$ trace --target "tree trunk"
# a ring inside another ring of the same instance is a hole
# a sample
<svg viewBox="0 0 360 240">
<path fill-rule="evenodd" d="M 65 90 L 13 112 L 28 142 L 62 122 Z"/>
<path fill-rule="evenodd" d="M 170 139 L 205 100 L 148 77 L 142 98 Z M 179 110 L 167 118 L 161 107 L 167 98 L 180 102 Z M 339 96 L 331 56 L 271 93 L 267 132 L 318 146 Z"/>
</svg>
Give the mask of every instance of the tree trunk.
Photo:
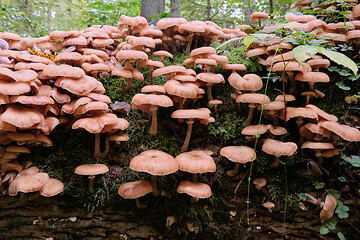
<svg viewBox="0 0 360 240">
<path fill-rule="evenodd" d="M 51 31 L 51 22 L 52 18 L 51 17 L 52 9 L 52 5 L 49 1 L 47 4 L 47 25 L 48 35 Z"/>
<path fill-rule="evenodd" d="M 248 24 L 252 22 L 251 21 L 250 18 L 253 11 L 252 4 L 253 6 L 253 0 L 247 0 L 245 1 L 244 2 L 244 22 Z"/>
<path fill-rule="evenodd" d="M 68 29 L 71 29 L 72 27 L 71 18 L 72 20 L 72 0 L 67 0 L 67 4 L 68 2 L 67 6 L 68 20 L 67 19 L 68 25 Z"/>
<path fill-rule="evenodd" d="M 269 0 L 269 15 L 272 15 L 273 13 L 273 0 Z"/>
<path fill-rule="evenodd" d="M 211 0 L 207 0 L 207 20 L 210 21 L 211 21 Z"/>
<path fill-rule="evenodd" d="M 181 17 L 181 0 L 170 0 L 170 16 L 174 18 L 178 18 Z"/>
<path fill-rule="evenodd" d="M 165 0 L 151 0 L 153 1 L 145 0 L 141 0 L 141 11 L 140 15 L 146 18 L 149 23 L 152 22 L 156 21 L 161 17 L 159 16 L 165 9 Z M 155 20 L 151 18 L 155 15 L 158 15 L 157 19 Z"/>
</svg>

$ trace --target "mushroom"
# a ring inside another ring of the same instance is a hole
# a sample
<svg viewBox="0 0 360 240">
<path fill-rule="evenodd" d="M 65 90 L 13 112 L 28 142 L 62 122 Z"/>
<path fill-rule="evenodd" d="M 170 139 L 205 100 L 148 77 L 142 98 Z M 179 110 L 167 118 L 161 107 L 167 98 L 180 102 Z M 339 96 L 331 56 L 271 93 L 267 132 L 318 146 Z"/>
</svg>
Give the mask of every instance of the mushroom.
<svg viewBox="0 0 360 240">
<path fill-rule="evenodd" d="M 337 206 L 337 202 L 336 198 L 332 195 L 330 195 L 330 194 L 326 196 L 322 211 L 320 213 L 320 217 L 322 221 L 327 221 L 331 219 L 333 217 L 334 211 Z"/>
<path fill-rule="evenodd" d="M 79 175 L 87 175 L 90 180 L 89 185 L 89 192 L 92 193 L 94 192 L 93 186 L 94 184 L 94 179 L 96 175 L 103 174 L 109 171 L 109 168 L 104 164 L 84 164 L 77 167 L 74 172 Z"/>
<path fill-rule="evenodd" d="M 170 174 L 176 172 L 178 169 L 178 165 L 174 158 L 170 155 L 164 152 L 157 150 L 147 150 L 132 159 L 129 166 L 133 171 L 142 172 L 146 172 L 152 175 L 151 178 L 151 182 L 153 190 L 153 195 L 158 197 L 159 193 L 156 184 L 156 176 L 161 176 Z"/>
<path fill-rule="evenodd" d="M 275 206 L 275 204 L 271 202 L 266 202 L 262 204 L 262 206 L 268 209 L 269 213 L 272 213 L 272 208 L 276 207 Z"/>
<path fill-rule="evenodd" d="M 252 148 L 244 146 L 227 146 L 229 147 L 225 147 L 220 150 L 220 155 L 225 157 L 229 159 L 231 161 L 236 163 L 234 169 L 232 170 L 227 171 L 227 175 L 231 177 L 233 177 L 238 173 L 240 165 L 239 163 L 245 164 L 245 163 L 253 161 L 256 159 L 256 154 L 254 150 Z"/>
<path fill-rule="evenodd" d="M 162 95 L 150 94 L 146 94 L 138 93 L 133 97 L 132 102 L 132 107 L 135 109 L 140 109 L 146 112 L 150 111 L 152 119 L 152 123 L 149 132 L 151 135 L 155 135 L 158 133 L 157 120 L 157 111 L 160 106 L 164 107 L 168 107 L 173 106 L 173 102 L 168 96 Z"/>
<path fill-rule="evenodd" d="M 271 166 L 269 167 L 278 167 L 280 162 L 280 156 L 289 156 L 293 155 L 296 151 L 297 150 L 297 146 L 295 143 L 291 142 L 287 142 L 285 143 L 278 140 L 270 139 L 266 139 L 262 147 L 262 151 L 275 156 L 275 161 L 269 165 Z"/>
<path fill-rule="evenodd" d="M 121 185 L 120 186 L 118 190 L 118 194 L 122 197 L 126 199 L 135 199 L 136 203 L 136 205 L 139 209 L 143 209 L 147 207 L 147 205 L 145 204 L 141 204 L 140 200 L 139 198 L 151 192 L 153 192 L 153 188 L 150 182 L 145 180 L 139 180 L 141 181 L 131 182 L 125 183 Z"/>
<path fill-rule="evenodd" d="M 184 143 L 180 150 L 183 152 L 187 151 L 188 146 L 190 141 L 192 129 L 193 124 L 195 119 L 199 119 L 201 123 L 202 120 L 204 124 L 215 121 L 213 118 L 211 119 L 209 114 L 212 112 L 208 109 L 206 108 L 202 108 L 200 109 L 183 109 L 174 111 L 171 116 L 172 118 L 183 119 L 187 119 L 188 129 L 187 128 L 187 133 L 185 138 Z"/>
<path fill-rule="evenodd" d="M 261 190 L 262 187 L 266 185 L 267 181 L 263 178 L 257 178 L 253 180 L 253 184 L 254 184 L 257 190 Z"/>
</svg>

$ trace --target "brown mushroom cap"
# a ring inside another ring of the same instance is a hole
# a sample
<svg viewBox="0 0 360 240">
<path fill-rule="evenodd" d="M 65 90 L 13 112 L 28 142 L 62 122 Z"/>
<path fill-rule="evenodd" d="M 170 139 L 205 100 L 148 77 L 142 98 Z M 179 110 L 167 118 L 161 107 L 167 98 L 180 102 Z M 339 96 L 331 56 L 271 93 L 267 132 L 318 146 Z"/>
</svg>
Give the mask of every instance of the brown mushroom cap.
<svg viewBox="0 0 360 240">
<path fill-rule="evenodd" d="M 271 101 L 270 100 L 269 97 L 263 94 L 249 93 L 242 93 L 244 94 L 240 94 L 236 99 L 236 102 L 249 103 L 267 104 Z"/>
<path fill-rule="evenodd" d="M 43 73 L 43 75 L 51 77 L 64 77 L 75 78 L 79 78 L 85 75 L 85 73 L 82 69 L 77 67 L 73 67 L 69 65 L 58 65 L 60 66 L 54 65 L 47 65 L 44 69 L 42 73 Z"/>
<path fill-rule="evenodd" d="M 42 114 L 35 110 L 19 105 L 10 105 L 6 110 L 1 116 L 1 120 L 5 122 L 20 128 L 28 128 L 34 125 L 35 124 L 42 122 L 44 120 L 44 116 Z"/>
<path fill-rule="evenodd" d="M 166 74 L 170 74 L 179 72 L 184 73 L 186 73 L 186 68 L 182 66 L 175 65 L 171 65 L 173 66 L 170 66 L 159 68 L 153 71 L 153 75 L 154 77 Z"/>
<path fill-rule="evenodd" d="M 254 161 L 256 158 L 256 154 L 254 150 L 252 148 L 244 146 L 229 146 L 221 149 L 220 154 L 220 155 L 225 157 L 229 159 L 230 161 L 238 163 L 242 163 L 244 164 L 248 162 Z"/>
<path fill-rule="evenodd" d="M 312 142 L 308 141 L 304 143 L 303 143 L 301 147 L 303 149 L 311 149 L 318 150 L 333 149 L 334 147 L 335 146 L 331 143 L 317 142 Z"/>
<path fill-rule="evenodd" d="M 177 192 L 180 193 L 185 193 L 195 198 L 209 198 L 211 195 L 211 189 L 209 185 L 202 183 L 200 183 L 196 182 L 196 183 L 188 181 L 181 181 L 177 189 Z"/>
<path fill-rule="evenodd" d="M 252 14 L 250 18 L 253 21 L 261 21 L 265 20 L 269 18 L 269 15 L 267 13 L 261 12 L 256 12 Z"/>
<path fill-rule="evenodd" d="M 126 199 L 134 199 L 139 198 L 153 191 L 153 188 L 150 182 L 145 180 L 142 180 L 138 181 L 125 183 L 121 185 L 120 186 L 118 190 L 118 194 L 122 197 Z"/>
<path fill-rule="evenodd" d="M 250 136 L 254 135 L 254 136 L 258 134 L 260 135 L 266 133 L 268 130 L 268 126 L 263 124 L 260 124 L 256 125 L 250 125 L 244 128 L 241 132 L 241 134 L 246 135 L 250 135 Z"/>
<path fill-rule="evenodd" d="M 278 140 L 268 139 L 266 139 L 262 147 L 262 151 L 263 151 L 271 155 L 273 155 L 277 157 L 284 156 L 289 156 L 293 155 L 296 151 L 297 150 L 297 146 L 295 143 L 291 142 L 282 142 Z"/>
<path fill-rule="evenodd" d="M 258 75 L 254 74 L 247 74 L 242 77 L 238 74 L 237 73 L 233 73 L 229 76 L 228 80 L 230 84 L 230 85 L 239 90 L 256 91 L 262 88 L 263 87 L 263 83 L 261 79 Z"/>
<path fill-rule="evenodd" d="M 253 184 L 261 187 L 265 186 L 267 182 L 266 179 L 262 178 L 257 178 L 253 180 Z"/>
<path fill-rule="evenodd" d="M 306 105 L 306 107 L 311 109 L 315 111 L 318 115 L 320 120 L 324 119 L 325 120 L 335 122 L 339 121 L 338 120 L 338 118 L 334 115 L 329 114 L 322 110 L 316 106 L 311 104 L 307 104 L 309 105 Z"/>
<path fill-rule="evenodd" d="M 147 150 L 135 157 L 130 161 L 130 168 L 135 171 L 142 172 L 146 172 L 152 175 L 167 175 L 176 172 L 178 169 L 178 165 L 174 158 L 170 155 L 164 152 L 157 150 Z"/>
<path fill-rule="evenodd" d="M 119 60 L 123 60 L 121 59 L 128 60 L 134 60 L 141 59 L 148 60 L 148 56 L 145 52 L 134 50 L 121 50 L 116 54 L 116 58 Z"/>
<path fill-rule="evenodd" d="M 185 152 L 180 154 L 174 159 L 178 162 L 179 170 L 192 173 L 198 173 L 215 172 L 216 170 L 216 165 L 213 159 L 210 155 L 205 152 L 201 150 L 193 150 L 195 151 Z"/>
<path fill-rule="evenodd" d="M 74 172 L 79 175 L 86 175 L 91 176 L 96 175 L 103 174 L 109 171 L 109 168 L 104 164 L 84 164 L 77 167 Z"/>
<path fill-rule="evenodd" d="M 190 56 L 190 58 L 197 59 L 195 58 L 200 58 L 198 57 L 204 55 L 208 56 L 208 55 L 216 53 L 215 49 L 212 47 L 199 47 L 201 48 L 197 48 L 191 51 Z"/>
<path fill-rule="evenodd" d="M 132 104 L 134 109 L 139 109 L 137 108 L 142 106 L 140 105 L 152 105 L 157 106 L 168 107 L 173 106 L 173 102 L 168 96 L 164 95 L 148 94 L 139 93 L 135 95 L 132 100 Z"/>
</svg>

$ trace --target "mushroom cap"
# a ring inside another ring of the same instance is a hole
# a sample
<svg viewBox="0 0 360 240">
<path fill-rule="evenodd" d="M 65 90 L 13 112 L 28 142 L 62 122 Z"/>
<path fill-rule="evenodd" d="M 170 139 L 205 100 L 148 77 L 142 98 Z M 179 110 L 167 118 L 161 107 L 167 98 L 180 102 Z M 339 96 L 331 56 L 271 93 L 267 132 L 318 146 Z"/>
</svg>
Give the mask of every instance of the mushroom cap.
<svg viewBox="0 0 360 240">
<path fill-rule="evenodd" d="M 259 134 L 260 135 L 266 133 L 268 130 L 268 125 L 262 124 L 258 124 L 256 125 L 250 125 L 244 128 L 241 132 L 241 134 L 246 135 L 255 135 Z"/>
<path fill-rule="evenodd" d="M 216 165 L 212 157 L 204 151 L 200 150 L 193 150 L 195 151 L 185 152 L 180 154 L 174 159 L 176 160 L 178 164 L 179 170 L 192 173 L 198 173 L 215 172 L 216 170 Z"/>
<path fill-rule="evenodd" d="M 64 188 L 64 184 L 61 181 L 54 178 L 49 178 L 46 182 L 44 186 L 40 190 L 40 195 L 47 197 L 51 197 L 56 195 L 62 192 Z"/>
<path fill-rule="evenodd" d="M 267 182 L 266 179 L 262 178 L 257 178 L 253 180 L 253 184 L 256 185 L 261 186 L 261 187 L 265 186 Z"/>
<path fill-rule="evenodd" d="M 238 74 L 237 73 L 233 73 L 229 76 L 228 80 L 231 86 L 235 87 L 234 88 L 239 90 L 256 91 L 262 88 L 263 87 L 263 83 L 261 79 L 258 75 L 254 74 L 247 74 L 242 77 Z M 223 67 L 225 65 L 224 63 Z"/>
<path fill-rule="evenodd" d="M 253 21 L 261 21 L 265 20 L 269 18 L 269 15 L 267 13 L 261 12 L 256 12 L 252 14 L 250 18 Z"/>
<path fill-rule="evenodd" d="M 138 106 L 145 105 L 150 105 L 157 106 L 168 107 L 173 106 L 173 102 L 168 96 L 164 95 L 148 94 L 139 93 L 135 95 L 132 100 L 132 104 L 134 109 L 138 109 Z"/>
<path fill-rule="evenodd" d="M 286 112 L 286 121 L 290 120 L 292 118 L 296 117 L 309 118 L 314 119 L 318 119 L 318 116 L 316 112 L 310 108 L 296 107 L 298 108 L 288 108 Z"/>
<path fill-rule="evenodd" d="M 342 138 L 347 141 L 360 141 L 360 131 L 356 128 L 330 121 L 324 121 L 317 124 L 322 128 L 324 128 L 336 134 Z"/>
<path fill-rule="evenodd" d="M 153 188 L 150 182 L 145 180 L 139 180 L 141 181 L 129 182 L 125 183 L 121 185 L 120 186 L 118 190 L 118 194 L 122 197 L 126 199 L 134 199 L 139 198 L 153 191 Z"/>
<path fill-rule="evenodd" d="M 324 205 L 322 210 L 320 213 L 320 217 L 322 221 L 326 221 L 330 220 L 333 216 L 335 209 L 337 205 L 337 201 L 335 197 L 334 196 L 329 194 L 329 195 L 326 196 Z"/>
<path fill-rule="evenodd" d="M 209 109 L 205 108 L 202 108 L 198 109 L 182 109 L 174 111 L 171 116 L 172 118 L 189 119 L 209 119 L 211 111 Z"/>
<path fill-rule="evenodd" d="M 286 128 L 280 126 L 274 127 L 271 125 L 268 128 L 268 129 L 273 135 L 277 136 L 284 135 L 288 133 L 286 129 Z"/>
<path fill-rule="evenodd" d="M 62 65 L 47 65 L 44 69 L 42 73 L 43 73 L 43 75 L 51 77 L 64 77 L 75 78 L 79 78 L 85 75 L 85 73 L 83 69 L 77 67 L 73 67 L 69 65 L 64 64 Z"/>
<path fill-rule="evenodd" d="M 311 104 L 307 104 L 309 105 L 306 105 L 306 107 L 311 109 L 315 111 L 318 115 L 320 120 L 324 119 L 325 120 L 335 122 L 339 121 L 338 120 L 338 118 L 334 115 L 329 114 L 322 110 L 316 106 Z"/>
<path fill-rule="evenodd" d="M 184 73 L 186 73 L 186 68 L 182 66 L 175 65 L 171 65 L 173 66 L 170 66 L 159 68 L 153 71 L 153 76 L 155 77 L 166 74 L 170 74 L 179 72 Z"/>
<path fill-rule="evenodd" d="M 318 150 L 333 149 L 334 147 L 335 146 L 331 143 L 317 142 L 306 141 L 308 142 L 303 143 L 301 147 L 303 149 L 311 149 Z"/>
<path fill-rule="evenodd" d="M 177 192 L 180 193 L 185 193 L 195 198 L 208 198 L 212 195 L 210 186 L 204 183 L 196 183 L 188 181 L 181 181 L 177 189 Z"/>
<path fill-rule="evenodd" d="M 85 175 L 92 176 L 96 175 L 103 174 L 109 171 L 109 168 L 104 164 L 84 164 L 77 167 L 76 168 L 74 172 L 79 175 Z"/>
<path fill-rule="evenodd" d="M 321 72 L 310 72 L 304 73 L 300 72 L 295 76 L 295 80 L 299 81 L 308 82 L 329 82 L 330 80 L 329 76 L 325 73 Z"/>
<path fill-rule="evenodd" d="M 1 116 L 1 120 L 5 122 L 20 128 L 28 128 L 34 125 L 35 124 L 42 122 L 44 120 L 44 116 L 39 112 L 35 110 L 19 105 L 10 105 L 6 110 Z"/>
<path fill-rule="evenodd" d="M 236 98 L 236 102 L 247 103 L 253 103 L 264 104 L 268 104 L 270 101 L 269 97 L 263 94 L 251 93 L 244 93 L 242 94 L 241 94 Z"/>
<path fill-rule="evenodd" d="M 34 174 L 24 175 L 18 175 L 12 182 L 9 187 L 9 195 L 11 196 L 15 196 L 19 192 L 27 193 L 30 192 L 34 192 L 39 190 L 44 186 L 46 182 L 49 177 L 48 174 L 44 173 L 32 173 Z"/>
<path fill-rule="evenodd" d="M 178 169 L 178 165 L 174 158 L 170 155 L 164 152 L 157 150 L 147 150 L 135 157 L 130 161 L 130 168 L 135 171 L 142 172 L 146 172 L 152 175 L 167 175 L 176 172 Z"/>
<path fill-rule="evenodd" d="M 277 111 L 285 108 L 285 103 L 282 101 L 273 101 L 271 102 L 270 102 L 264 106 L 262 105 L 258 105 L 258 109 L 260 110 L 262 109 L 268 111 Z"/>
<path fill-rule="evenodd" d="M 285 94 L 286 95 L 278 95 L 275 99 L 274 101 L 280 101 L 284 102 L 284 96 L 285 96 L 286 103 L 287 102 L 295 101 L 296 99 L 293 95 Z"/>
<path fill-rule="evenodd" d="M 84 129 L 91 133 L 100 133 L 106 125 L 118 124 L 118 119 L 116 115 L 111 113 L 104 113 L 88 118 L 82 118 L 78 120 L 72 125 L 72 129 Z"/>
<path fill-rule="evenodd" d="M 254 150 L 252 148 L 244 146 L 227 146 L 229 147 L 225 147 L 220 150 L 220 155 L 225 157 L 229 159 L 230 161 L 238 163 L 242 163 L 244 164 L 248 162 L 254 161 L 256 158 L 256 154 Z"/>
<path fill-rule="evenodd" d="M 55 85 L 56 86 L 66 90 L 76 95 L 83 95 L 95 90 L 99 85 L 103 86 L 102 85 L 97 79 L 90 76 L 84 75 L 78 79 L 74 79 L 66 77 L 61 77 L 56 80 Z"/>
<path fill-rule="evenodd" d="M 174 58 L 172 54 L 169 52 L 162 50 L 158 51 L 153 52 L 153 55 L 156 56 L 165 56 L 172 59 Z"/>
<path fill-rule="evenodd" d="M 197 59 L 195 58 L 199 58 L 199 56 L 206 55 L 205 59 L 208 55 L 212 54 L 216 54 L 216 52 L 214 48 L 212 47 L 199 47 L 201 48 L 197 48 L 191 51 L 190 56 L 190 58 Z"/>
<path fill-rule="evenodd" d="M 166 90 L 164 86 L 160 85 L 147 85 L 145 86 L 141 89 L 142 94 L 143 93 L 149 93 L 154 92 L 164 94 L 166 93 Z"/>
<path fill-rule="evenodd" d="M 208 73 L 199 73 L 196 77 L 196 79 L 200 80 L 207 83 L 225 83 L 224 77 L 220 74 L 211 73 L 207 72 Z"/>
<path fill-rule="evenodd" d="M 195 84 L 189 83 L 182 83 L 178 81 L 174 80 L 168 80 L 163 86 L 165 87 L 166 91 L 169 95 L 173 95 L 185 98 L 194 98 L 196 97 L 198 92 L 198 88 Z"/>
<path fill-rule="evenodd" d="M 228 64 L 226 63 L 221 66 L 222 69 L 231 70 L 240 71 L 244 71 L 246 70 L 246 66 L 243 64 Z"/>
<path fill-rule="evenodd" d="M 141 59 L 148 60 L 148 56 L 145 52 L 134 50 L 121 50 L 116 54 L 116 58 L 119 60 L 124 60 L 122 59 L 129 60 L 134 60 Z"/>
<path fill-rule="evenodd" d="M 266 202 L 262 204 L 262 206 L 269 209 L 270 207 L 270 209 L 275 207 L 275 204 L 271 202 Z"/>
<path fill-rule="evenodd" d="M 296 151 L 297 150 L 297 146 L 295 143 L 291 142 L 282 142 L 278 140 L 270 139 L 266 139 L 262 147 L 262 151 L 263 151 L 271 155 L 278 156 L 276 157 L 285 156 L 289 156 L 293 155 Z"/>
</svg>

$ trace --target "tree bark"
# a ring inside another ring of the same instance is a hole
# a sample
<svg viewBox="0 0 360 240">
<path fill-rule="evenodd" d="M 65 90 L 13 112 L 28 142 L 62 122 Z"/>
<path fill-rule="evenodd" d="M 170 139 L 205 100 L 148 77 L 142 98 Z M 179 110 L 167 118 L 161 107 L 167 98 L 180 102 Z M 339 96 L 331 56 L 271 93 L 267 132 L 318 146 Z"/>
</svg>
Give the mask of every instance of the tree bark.
<svg viewBox="0 0 360 240">
<path fill-rule="evenodd" d="M 207 20 L 210 21 L 211 21 L 211 0 L 207 0 Z"/>
<path fill-rule="evenodd" d="M 244 1 L 244 22 L 248 24 L 248 23 L 252 23 L 251 22 L 250 18 L 253 11 L 252 4 L 253 6 L 253 0 L 248 0 Z"/>
<path fill-rule="evenodd" d="M 155 21 L 157 20 L 159 19 L 159 15 L 165 10 L 165 0 L 151 0 L 153 1 L 147 0 L 141 0 L 141 11 L 140 15 L 146 18 L 149 23 L 151 22 L 155 22 L 152 18 L 154 15 L 158 15 L 157 19 Z"/>
<path fill-rule="evenodd" d="M 49 2 L 47 2 L 47 25 L 48 35 L 51 31 L 51 25 L 52 19 L 51 15 L 52 11 L 52 4 Z"/>
<path fill-rule="evenodd" d="M 178 18 L 181 17 L 181 0 L 170 0 L 170 16 L 174 18 Z"/>
</svg>

